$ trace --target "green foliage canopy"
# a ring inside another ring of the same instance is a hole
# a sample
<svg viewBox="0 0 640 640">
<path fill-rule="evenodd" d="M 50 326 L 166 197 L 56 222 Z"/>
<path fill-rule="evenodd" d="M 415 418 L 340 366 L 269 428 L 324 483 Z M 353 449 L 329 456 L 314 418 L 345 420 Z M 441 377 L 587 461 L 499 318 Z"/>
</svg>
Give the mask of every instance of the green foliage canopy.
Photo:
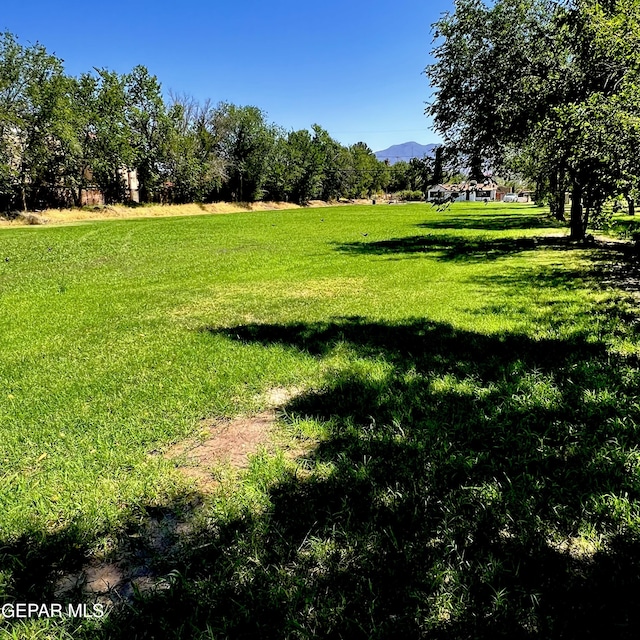
<svg viewBox="0 0 640 640">
<path fill-rule="evenodd" d="M 480 0 L 456 0 L 454 12 L 447 14 L 434 25 L 438 43 L 434 51 L 436 62 L 425 70 L 435 89 L 435 97 L 428 110 L 448 144 L 469 160 L 480 157 L 494 167 L 504 167 L 512 157 L 526 155 L 531 160 L 519 163 L 530 168 L 539 185 L 547 183 L 557 199 L 568 186 L 572 192 L 571 233 L 576 240 L 585 236 L 590 210 L 597 209 L 606 197 L 618 193 L 633 194 L 640 172 L 631 149 L 637 146 L 640 111 L 637 70 L 640 64 L 640 2 L 580 0 L 558 2 L 551 0 L 500 0 L 488 6 Z"/>
<path fill-rule="evenodd" d="M 267 120 L 266 114 L 256 106 L 240 106 L 224 102 L 198 102 L 186 96 L 173 96 L 167 104 L 158 78 L 140 64 L 124 75 L 101 67 L 75 77 L 65 75 L 62 62 L 39 44 L 23 47 L 11 33 L 0 34 L 0 211 L 82 204 L 85 190 L 97 187 L 107 204 L 133 199 L 136 179 L 140 202 L 200 202 L 218 200 L 251 201 L 266 198 L 306 203 L 313 199 L 370 197 L 391 184 L 389 167 L 380 161 L 363 141 L 347 147 L 337 142 L 318 123 L 307 129 L 287 132 Z M 412 187 L 422 171 L 412 167 Z"/>
</svg>

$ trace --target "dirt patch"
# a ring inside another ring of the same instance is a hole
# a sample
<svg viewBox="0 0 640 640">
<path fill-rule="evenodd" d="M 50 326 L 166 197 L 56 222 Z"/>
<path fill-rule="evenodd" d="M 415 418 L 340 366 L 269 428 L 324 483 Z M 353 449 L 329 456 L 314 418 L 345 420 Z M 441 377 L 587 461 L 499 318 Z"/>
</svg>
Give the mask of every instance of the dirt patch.
<svg viewBox="0 0 640 640">
<path fill-rule="evenodd" d="M 96 554 L 77 571 L 60 575 L 55 587 L 55 598 L 60 600 L 80 598 L 110 606 L 133 601 L 136 594 L 167 589 L 171 583 L 171 559 L 180 555 L 193 532 L 190 519 L 200 502 L 189 505 L 185 512 L 177 513 L 173 510 L 157 508 L 146 514 L 133 531 L 113 541 L 112 550 L 102 554 Z M 211 493 L 218 485 L 214 470 L 221 465 L 229 465 L 236 469 L 247 468 L 250 456 L 264 446 L 270 447 L 280 408 L 302 391 L 298 388 L 275 387 L 255 399 L 259 404 L 268 408 L 261 412 L 232 419 L 203 421 L 199 437 L 176 443 L 164 455 L 175 462 L 180 473 L 195 483 L 200 494 Z"/>
<path fill-rule="evenodd" d="M 300 393 L 300 389 L 279 387 L 271 389 L 256 400 L 270 408 L 260 413 L 223 420 L 202 421 L 200 437 L 176 443 L 164 454 L 168 459 L 176 461 L 178 470 L 187 478 L 195 481 L 200 491 L 209 492 L 217 486 L 215 470 L 221 466 L 228 465 L 236 469 L 242 469 L 248 466 L 250 456 L 258 452 L 261 447 L 268 447 L 272 440 L 272 433 L 278 417 L 278 411 L 289 400 Z"/>
<path fill-rule="evenodd" d="M 116 605 L 120 603 L 132 601 L 136 594 L 167 589 L 170 585 L 170 577 L 166 570 L 167 560 L 181 551 L 181 538 L 188 539 L 191 528 L 187 521 L 168 511 L 160 511 L 146 516 L 135 532 L 123 536 L 114 544 L 118 547 L 104 557 L 93 557 L 78 571 L 64 574 L 57 580 L 54 591 L 56 600 L 79 600 L 96 602 L 106 605 Z"/>
<path fill-rule="evenodd" d="M 235 468 L 246 468 L 248 464 L 248 456 L 257 452 L 260 447 L 268 443 L 269 437 L 276 420 L 276 411 L 270 410 L 248 417 L 241 417 L 224 421 L 216 421 L 206 426 L 204 438 L 194 441 L 184 441 L 176 444 L 167 451 L 166 456 L 177 461 L 179 471 L 189 479 L 195 480 L 201 490 L 211 490 L 216 484 L 212 471 L 215 467 L 227 464 Z"/>
</svg>

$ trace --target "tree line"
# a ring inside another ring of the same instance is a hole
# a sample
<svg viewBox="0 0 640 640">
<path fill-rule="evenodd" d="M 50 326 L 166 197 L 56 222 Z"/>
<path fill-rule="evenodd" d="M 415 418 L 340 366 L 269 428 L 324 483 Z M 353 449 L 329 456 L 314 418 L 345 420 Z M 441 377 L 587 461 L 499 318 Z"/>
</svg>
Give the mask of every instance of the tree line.
<svg viewBox="0 0 640 640">
<path fill-rule="evenodd" d="M 308 130 L 289 131 L 268 121 L 265 112 L 254 106 L 239 106 L 225 102 L 199 101 L 187 96 L 172 94 L 165 100 L 159 80 L 141 65 L 122 75 L 107 69 L 94 69 L 77 77 L 66 75 L 62 61 L 39 44 L 23 46 L 11 32 L 0 33 L 0 211 L 38 209 L 55 206 L 81 205 L 84 190 L 98 188 L 107 204 L 128 199 L 127 171 L 136 171 L 139 201 L 181 203 L 191 202 L 276 200 L 304 204 L 310 200 L 366 197 L 383 190 L 427 190 L 434 168 L 429 158 L 391 165 L 378 161 L 370 148 L 363 142 L 344 147 L 316 123 Z"/>
<path fill-rule="evenodd" d="M 572 239 L 584 239 L 590 219 L 601 212 L 605 202 L 611 198 L 626 199 L 629 213 L 633 214 L 640 190 L 640 0 L 498 0 L 486 3 L 481 0 L 455 0 L 454 9 L 435 23 L 435 62 L 425 69 L 434 89 L 434 98 L 427 110 L 447 143 L 463 156 L 470 167 L 483 162 L 505 173 L 513 170 L 536 182 L 539 198 L 546 198 L 558 219 L 565 219 L 565 192 L 571 192 L 570 226 Z"/>
</svg>

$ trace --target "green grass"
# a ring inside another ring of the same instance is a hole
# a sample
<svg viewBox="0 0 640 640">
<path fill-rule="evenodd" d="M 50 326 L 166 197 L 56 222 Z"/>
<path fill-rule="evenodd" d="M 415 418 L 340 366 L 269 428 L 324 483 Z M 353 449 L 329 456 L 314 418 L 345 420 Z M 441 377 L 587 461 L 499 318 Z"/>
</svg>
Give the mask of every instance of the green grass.
<svg viewBox="0 0 640 640">
<path fill-rule="evenodd" d="M 262 452 L 244 475 L 231 474 L 198 511 L 196 529 L 159 570 L 172 587 L 140 597 L 102 622 L 0 624 L 16 637 L 154 637 L 579 637 L 591 629 L 616 628 L 624 638 L 639 630 L 635 604 L 640 593 L 640 461 L 639 344 L 634 306 L 627 295 L 634 279 L 621 280 L 611 265 L 627 260 L 625 252 L 568 244 L 542 210 L 523 205 L 455 205 L 444 211 L 420 205 L 360 206 L 0 230 L 0 597 L 48 601 L 54 579 L 106 545 L 113 551 L 149 513 L 173 514 L 197 493 L 157 451 L 197 431 L 202 418 L 228 416 L 262 408 L 261 394 L 273 387 L 295 386 L 306 390 L 286 405 L 281 437 L 285 445 L 307 444 L 308 453 L 298 463 Z"/>
</svg>

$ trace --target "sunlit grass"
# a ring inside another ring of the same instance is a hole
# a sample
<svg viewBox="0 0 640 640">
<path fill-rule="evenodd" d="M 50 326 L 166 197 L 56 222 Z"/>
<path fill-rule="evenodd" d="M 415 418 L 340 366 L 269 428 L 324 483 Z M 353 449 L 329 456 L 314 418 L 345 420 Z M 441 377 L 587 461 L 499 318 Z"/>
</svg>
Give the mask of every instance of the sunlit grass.
<svg viewBox="0 0 640 640">
<path fill-rule="evenodd" d="M 201 420 L 263 409 L 266 390 L 293 386 L 301 392 L 283 407 L 279 442 L 284 450 L 300 448 L 301 461 L 261 451 L 244 473 L 221 473 L 220 489 L 200 513 L 201 544 L 213 554 L 188 558 L 170 593 L 193 620 L 171 609 L 161 596 L 134 620 L 150 619 L 169 635 L 172 611 L 186 628 L 175 637 L 225 637 L 259 625 L 262 637 L 330 635 L 340 628 L 361 629 L 370 637 L 392 637 L 392 615 L 409 635 L 469 623 L 469 611 L 493 621 L 516 620 L 525 628 L 546 624 L 536 602 L 538 584 L 520 582 L 513 545 L 533 555 L 544 549 L 582 557 L 609 549 L 615 537 L 640 534 L 637 419 L 638 342 L 630 299 L 613 284 L 600 286 L 600 273 L 617 256 L 544 238 L 565 233 L 534 206 L 456 205 L 444 211 L 420 205 L 366 206 L 102 222 L 64 227 L 26 227 L 0 230 L 0 545 L 37 549 L 53 536 L 70 532 L 66 543 L 86 552 L 103 535 L 117 535 L 135 515 L 154 505 L 170 505 L 195 490 L 158 451 L 198 431 Z M 12 555 L 0 580 L 0 594 L 12 595 L 22 556 Z M 393 589 L 407 597 L 407 605 L 394 601 Z"/>
</svg>

